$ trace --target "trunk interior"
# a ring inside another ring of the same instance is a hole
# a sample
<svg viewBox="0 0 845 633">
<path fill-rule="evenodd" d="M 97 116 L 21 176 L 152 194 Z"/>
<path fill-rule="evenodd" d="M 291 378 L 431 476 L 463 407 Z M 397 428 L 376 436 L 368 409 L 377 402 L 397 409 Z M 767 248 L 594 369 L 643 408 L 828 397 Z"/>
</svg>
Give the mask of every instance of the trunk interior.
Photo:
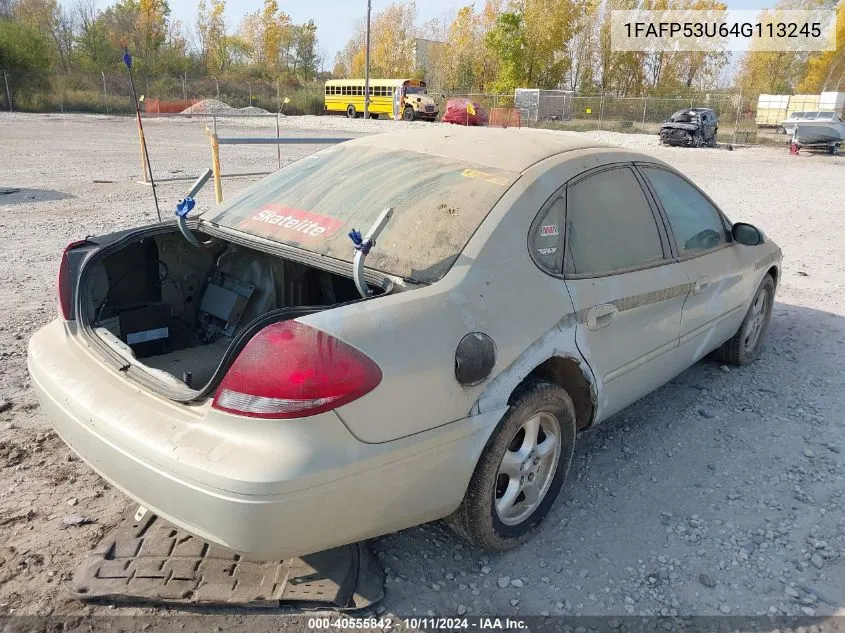
<svg viewBox="0 0 845 633">
<path fill-rule="evenodd" d="M 81 287 L 82 316 L 98 338 L 121 355 L 142 364 L 147 371 L 168 384 L 198 390 L 207 385 L 236 336 L 253 321 L 275 310 L 304 306 L 322 309 L 361 298 L 352 279 L 240 245 L 218 241 L 210 248 L 194 248 L 174 227 L 174 232 L 142 238 L 92 262 Z M 384 291 L 376 288 L 376 295 Z"/>
</svg>

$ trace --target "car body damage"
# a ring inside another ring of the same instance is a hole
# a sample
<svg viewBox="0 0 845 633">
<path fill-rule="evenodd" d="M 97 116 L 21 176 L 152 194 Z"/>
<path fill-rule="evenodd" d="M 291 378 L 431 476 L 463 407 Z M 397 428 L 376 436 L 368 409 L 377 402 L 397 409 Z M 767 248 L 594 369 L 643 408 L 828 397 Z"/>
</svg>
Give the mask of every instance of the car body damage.
<svg viewBox="0 0 845 633">
<path fill-rule="evenodd" d="M 660 142 L 667 145 L 678 146 L 698 147 L 707 146 L 712 147 L 716 145 L 716 137 L 718 130 L 718 118 L 713 110 L 708 108 L 690 108 L 675 112 L 662 124 L 659 133 Z"/>
<path fill-rule="evenodd" d="M 589 367 L 580 355 L 574 355 L 570 352 L 577 349 L 575 342 L 575 330 L 577 315 L 573 312 L 566 315 L 524 351 L 520 356 L 488 383 L 473 407 L 474 412 L 482 413 L 506 407 L 511 396 L 518 385 L 530 375 L 553 379 L 569 386 L 578 417 L 578 429 L 586 428 L 593 423 L 598 401 L 595 379 Z"/>
</svg>

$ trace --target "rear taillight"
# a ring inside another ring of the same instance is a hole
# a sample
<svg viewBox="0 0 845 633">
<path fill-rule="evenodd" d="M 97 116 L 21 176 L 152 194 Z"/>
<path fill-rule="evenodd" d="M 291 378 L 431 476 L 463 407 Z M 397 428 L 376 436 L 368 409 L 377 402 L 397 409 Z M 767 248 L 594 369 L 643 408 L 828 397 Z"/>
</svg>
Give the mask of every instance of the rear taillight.
<svg viewBox="0 0 845 633">
<path fill-rule="evenodd" d="M 374 389 L 381 382 L 382 372 L 371 359 L 352 347 L 326 333 L 299 322 L 291 320 L 273 324 L 263 329 L 248 342 L 226 374 L 215 395 L 212 406 L 217 409 L 244 416 L 263 418 L 301 418 L 331 410 L 353 401 Z"/>
<path fill-rule="evenodd" d="M 57 288 L 60 313 L 65 320 L 69 320 L 73 318 L 73 303 L 74 287 L 68 254 L 74 249 L 86 243 L 86 240 L 71 242 L 64 250 L 62 254 L 59 269 Z"/>
</svg>

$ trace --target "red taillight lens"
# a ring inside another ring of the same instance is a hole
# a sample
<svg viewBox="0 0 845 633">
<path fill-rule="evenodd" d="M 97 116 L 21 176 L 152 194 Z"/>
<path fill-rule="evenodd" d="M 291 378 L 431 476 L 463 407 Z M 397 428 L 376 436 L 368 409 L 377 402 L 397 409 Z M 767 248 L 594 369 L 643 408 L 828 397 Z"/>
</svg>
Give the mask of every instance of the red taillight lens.
<svg viewBox="0 0 845 633">
<path fill-rule="evenodd" d="M 310 416 L 337 408 L 358 398 L 374 389 L 380 382 L 382 375 L 378 366 L 364 354 L 326 333 L 296 321 L 285 321 L 265 327 L 247 343 L 226 374 L 215 395 L 212 406 L 217 409 L 244 416 L 263 418 L 296 418 Z"/>
<path fill-rule="evenodd" d="M 71 320 L 73 312 L 73 282 L 70 271 L 70 263 L 68 257 L 68 253 L 77 247 L 87 242 L 84 240 L 71 242 L 64 250 L 62 254 L 59 269 L 57 288 L 60 313 L 65 320 Z"/>
</svg>

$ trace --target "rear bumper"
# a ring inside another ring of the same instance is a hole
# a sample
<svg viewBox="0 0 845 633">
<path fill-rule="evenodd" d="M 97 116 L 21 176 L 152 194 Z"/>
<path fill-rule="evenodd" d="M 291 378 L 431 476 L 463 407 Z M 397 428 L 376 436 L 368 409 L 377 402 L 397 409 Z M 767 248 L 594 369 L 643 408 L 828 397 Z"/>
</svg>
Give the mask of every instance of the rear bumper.
<svg viewBox="0 0 845 633">
<path fill-rule="evenodd" d="M 298 556 L 390 532 L 445 516 L 458 506 L 481 450 L 503 411 L 457 421 L 412 437 L 383 444 L 366 444 L 355 439 L 333 411 L 302 420 L 258 421 L 220 413 L 207 406 L 193 407 L 171 403 L 135 386 L 99 362 L 78 338 L 67 333 L 63 323 L 57 320 L 37 332 L 29 342 L 28 366 L 40 404 L 61 438 L 100 475 L 142 505 L 171 522 L 204 539 L 258 560 Z"/>
</svg>

